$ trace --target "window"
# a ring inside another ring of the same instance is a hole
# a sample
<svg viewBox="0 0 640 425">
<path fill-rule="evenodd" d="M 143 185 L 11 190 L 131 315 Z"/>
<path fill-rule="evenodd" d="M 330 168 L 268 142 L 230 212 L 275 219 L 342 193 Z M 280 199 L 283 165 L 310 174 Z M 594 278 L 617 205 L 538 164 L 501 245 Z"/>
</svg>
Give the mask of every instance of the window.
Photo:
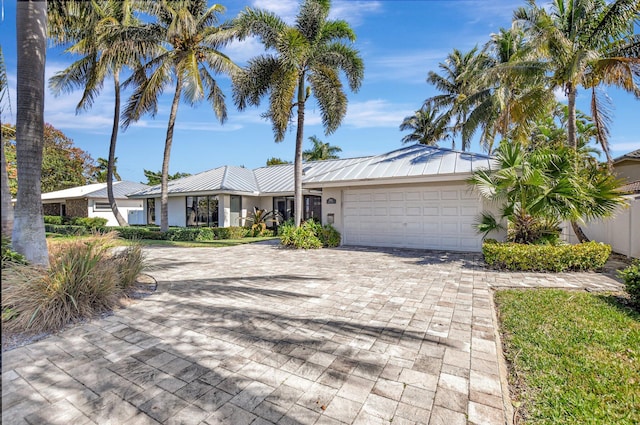
<svg viewBox="0 0 640 425">
<path fill-rule="evenodd" d="M 94 211 L 111 211 L 111 207 L 109 203 L 107 202 L 95 202 L 94 205 Z"/>
<path fill-rule="evenodd" d="M 321 222 L 321 210 L 322 200 L 321 196 L 308 195 L 304 197 L 304 220 L 313 219 L 318 220 L 316 221 Z"/>
<path fill-rule="evenodd" d="M 322 200 L 321 196 L 307 195 L 303 197 L 304 203 L 303 220 L 307 220 L 312 218 L 321 221 L 321 210 Z M 273 197 L 273 209 L 279 212 L 284 219 L 287 220 L 294 217 L 295 210 L 294 205 L 294 197 Z"/>
<path fill-rule="evenodd" d="M 186 222 L 187 226 L 214 227 L 218 226 L 218 196 L 200 196 L 198 197 L 186 197 Z"/>
<path fill-rule="evenodd" d="M 148 198 L 147 201 L 147 224 L 155 224 L 155 219 L 156 221 L 155 214 L 155 198 Z"/>
<path fill-rule="evenodd" d="M 230 226 L 242 226 L 243 224 L 241 221 L 241 211 L 242 207 L 241 196 L 231 195 L 230 198 Z"/>
</svg>

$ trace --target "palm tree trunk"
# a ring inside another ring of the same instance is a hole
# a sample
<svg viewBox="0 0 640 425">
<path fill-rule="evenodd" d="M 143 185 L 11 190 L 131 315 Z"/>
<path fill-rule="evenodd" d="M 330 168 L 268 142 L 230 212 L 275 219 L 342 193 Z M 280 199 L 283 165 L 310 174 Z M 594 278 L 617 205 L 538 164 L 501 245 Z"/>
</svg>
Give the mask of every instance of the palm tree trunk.
<svg viewBox="0 0 640 425">
<path fill-rule="evenodd" d="M 574 232 L 580 243 L 583 243 L 591 241 L 590 240 L 585 234 L 582 230 L 581 228 L 576 221 L 571 221 L 571 225 Z"/>
<path fill-rule="evenodd" d="M 123 218 L 118 209 L 113 192 L 113 178 L 114 172 L 115 152 L 117 140 L 120 114 L 120 94 L 119 73 L 116 69 L 114 73 L 114 80 L 115 102 L 113 122 L 109 151 L 107 173 L 107 189 L 108 199 L 113 213 L 117 221 L 119 226 L 128 226 L 128 222 Z"/>
<path fill-rule="evenodd" d="M 295 216 L 295 223 L 296 227 L 300 226 L 302 220 L 303 210 L 302 179 L 302 153 L 304 126 L 305 100 L 304 79 L 304 73 L 299 77 L 297 103 L 297 122 L 296 141 L 294 167 L 294 194 Z"/>
<path fill-rule="evenodd" d="M 17 92 L 16 137 L 17 170 L 19 179 L 12 243 L 13 248 L 33 264 L 48 266 L 48 253 L 45 235 L 41 194 L 41 173 L 44 139 L 44 107 L 47 13 L 47 1 L 17 1 L 16 19 L 17 45 Z"/>
<path fill-rule="evenodd" d="M 2 148 L 1 155 L 1 191 L 2 212 L 1 216 L 2 224 L 2 236 L 11 239 L 14 217 L 14 212 L 11 203 L 11 197 L 6 166 L 6 162 L 4 144 L 0 130 L 0 144 Z M 1 120 L 0 122 L 0 128 L 1 126 Z"/>
<path fill-rule="evenodd" d="M 173 137 L 174 127 L 178 109 L 182 88 L 182 80 L 178 74 L 177 79 L 176 88 L 171 108 L 166 136 L 165 146 L 163 158 L 161 181 L 161 232 L 165 232 L 169 230 L 168 217 L 168 182 L 170 155 Z"/>
<path fill-rule="evenodd" d="M 567 90 L 568 106 L 568 123 L 567 127 L 568 139 L 568 145 L 577 151 L 576 123 L 576 100 L 577 92 L 575 88 L 571 83 L 568 82 L 566 92 Z"/>
</svg>

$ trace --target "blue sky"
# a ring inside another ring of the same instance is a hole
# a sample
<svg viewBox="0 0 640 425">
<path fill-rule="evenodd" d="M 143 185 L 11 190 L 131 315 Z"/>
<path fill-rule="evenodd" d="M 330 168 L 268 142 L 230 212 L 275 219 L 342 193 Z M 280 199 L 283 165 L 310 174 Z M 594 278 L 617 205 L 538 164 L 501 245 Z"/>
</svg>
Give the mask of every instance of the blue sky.
<svg viewBox="0 0 640 425">
<path fill-rule="evenodd" d="M 384 0 L 341 1 L 333 0 L 332 17 L 348 20 L 358 36 L 355 46 L 361 53 L 365 64 L 365 78 L 358 93 L 348 92 L 348 111 L 341 127 L 330 136 L 325 136 L 315 103 L 308 104 L 305 132 L 305 148 L 309 147 L 308 137 L 314 135 L 325 141 L 342 148 L 341 157 L 351 157 L 379 154 L 402 147 L 399 125 L 404 117 L 411 114 L 436 92 L 425 80 L 428 72 L 438 66 L 454 48 L 466 51 L 477 45 L 481 47 L 500 27 L 510 27 L 513 9 L 526 4 L 524 0 Z M 291 129 L 282 143 L 275 143 L 270 123 L 260 117 L 267 104 L 240 112 L 234 108 L 229 78 L 219 75 L 218 81 L 226 94 L 229 117 L 224 126 L 218 123 L 208 103 L 193 108 L 183 102 L 178 112 L 169 173 L 181 172 L 196 173 L 224 165 L 241 165 L 251 168 L 263 166 L 269 157 L 293 160 L 295 141 L 295 125 Z M 55 97 L 48 91 L 45 104 L 45 120 L 71 137 L 76 145 L 90 153 L 93 158 L 107 157 L 113 106 L 113 91 L 108 82 L 91 110 L 75 114 L 80 92 Z M 145 117 L 120 134 L 117 147 L 118 171 L 124 180 L 144 181 L 143 169 L 160 170 L 172 90 L 166 89 L 156 118 Z M 614 158 L 640 147 L 640 102 L 626 92 L 605 88 L 613 104 L 613 118 L 610 141 Z M 15 1 L 4 2 L 4 19 L 0 24 L 1 41 L 10 84 L 12 113 L 4 109 L 3 122 L 15 122 L 16 47 L 15 42 Z M 291 22 L 299 6 L 296 0 L 264 0 L 232 1 L 220 2 L 228 9 L 222 19 L 231 19 L 246 6 L 270 9 Z M 248 59 L 262 52 L 261 43 L 251 39 L 227 47 L 225 51 L 238 65 L 244 65 Z M 57 49 L 49 49 L 47 55 L 47 78 L 66 67 L 74 59 Z M 588 93 L 580 92 L 577 107 L 588 112 Z M 474 142 L 471 151 L 482 152 Z M 450 143 L 442 143 L 441 147 L 451 147 Z"/>
</svg>

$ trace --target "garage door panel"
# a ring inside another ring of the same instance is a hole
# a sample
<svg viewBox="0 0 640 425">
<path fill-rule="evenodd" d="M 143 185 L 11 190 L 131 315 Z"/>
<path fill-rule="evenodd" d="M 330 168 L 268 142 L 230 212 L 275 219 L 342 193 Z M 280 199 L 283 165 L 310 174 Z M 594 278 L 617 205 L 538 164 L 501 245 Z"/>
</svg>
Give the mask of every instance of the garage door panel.
<svg viewBox="0 0 640 425">
<path fill-rule="evenodd" d="M 463 186 L 457 187 L 447 186 L 433 187 L 417 189 L 361 189 L 345 190 L 343 195 L 344 231 L 344 240 L 346 244 L 377 246 L 472 251 L 479 251 L 481 246 L 481 237 L 477 235 L 473 225 L 478 214 L 481 210 L 481 203 L 478 197 Z"/>
</svg>

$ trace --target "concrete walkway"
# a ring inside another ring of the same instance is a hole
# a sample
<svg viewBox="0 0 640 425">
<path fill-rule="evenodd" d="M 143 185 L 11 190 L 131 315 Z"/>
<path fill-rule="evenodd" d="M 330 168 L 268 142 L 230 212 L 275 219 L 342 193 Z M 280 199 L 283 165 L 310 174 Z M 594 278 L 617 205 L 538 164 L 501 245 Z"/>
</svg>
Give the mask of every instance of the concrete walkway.
<svg viewBox="0 0 640 425">
<path fill-rule="evenodd" d="M 150 273 L 160 282 L 158 292 L 107 318 L 74 327 L 39 342 L 2 354 L 2 424 L 11 424 L 339 424 L 506 424 L 511 420 L 492 301 L 492 287 L 556 287 L 598 290 L 620 290 L 620 284 L 605 275 L 590 273 L 561 274 L 505 273 L 484 270 L 479 255 L 400 250 L 336 249 L 293 251 L 266 244 L 257 244 L 216 249 L 149 248 Z"/>
</svg>

